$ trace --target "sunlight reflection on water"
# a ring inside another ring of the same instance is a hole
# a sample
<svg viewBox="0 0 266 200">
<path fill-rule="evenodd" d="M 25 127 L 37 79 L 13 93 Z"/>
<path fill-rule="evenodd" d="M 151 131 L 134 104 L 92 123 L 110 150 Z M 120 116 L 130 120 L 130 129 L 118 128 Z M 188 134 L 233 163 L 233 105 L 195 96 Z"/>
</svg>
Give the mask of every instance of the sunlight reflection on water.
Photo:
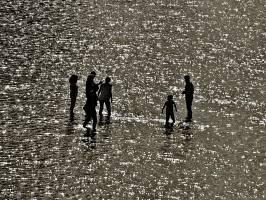
<svg viewBox="0 0 266 200">
<path fill-rule="evenodd" d="M 176 2 L 151 0 L 143 2 L 139 1 L 62 1 L 31 2 L 26 0 L 21 2 L 4 1 L 0 3 L 5 16 L 1 23 L 1 76 L 0 143 L 1 199 L 172 199 L 266 199 L 265 174 L 266 157 L 265 142 L 265 47 L 263 42 L 265 38 L 264 27 L 265 6 L 263 1 L 180 1 Z M 97 70 L 97 81 L 103 80 L 107 75 L 111 77 L 114 88 L 114 96 L 112 124 L 99 126 L 94 137 L 81 125 L 84 119 L 83 106 L 85 102 L 85 81 L 90 70 Z M 196 91 L 193 108 L 194 122 L 190 129 L 180 129 L 176 126 L 172 132 L 163 129 L 164 117 L 161 113 L 161 109 L 167 95 L 172 93 L 178 106 L 176 117 L 178 122 L 186 116 L 184 97 L 180 94 L 184 87 L 183 74 L 191 74 Z M 75 111 L 76 115 L 73 123 L 69 123 L 69 88 L 68 77 L 74 73 L 78 75 L 79 94 Z"/>
</svg>

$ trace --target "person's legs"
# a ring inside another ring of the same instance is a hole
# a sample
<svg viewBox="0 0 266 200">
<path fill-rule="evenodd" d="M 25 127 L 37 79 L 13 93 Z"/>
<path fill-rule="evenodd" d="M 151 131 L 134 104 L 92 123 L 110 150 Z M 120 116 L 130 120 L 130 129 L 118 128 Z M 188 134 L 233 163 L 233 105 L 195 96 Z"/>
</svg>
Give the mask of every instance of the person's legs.
<svg viewBox="0 0 266 200">
<path fill-rule="evenodd" d="M 91 110 L 88 100 L 83 108 L 85 112 L 85 119 L 83 125 L 83 127 L 87 127 L 86 126 L 91 119 Z"/>
<path fill-rule="evenodd" d="M 94 132 L 95 130 L 96 132 L 97 119 L 97 115 L 95 106 L 93 109 L 92 107 L 91 115 L 93 122 L 92 127 Z"/>
<path fill-rule="evenodd" d="M 90 111 L 87 110 L 86 112 L 85 119 L 83 125 L 83 127 L 87 127 L 86 126 L 89 122 L 91 119 L 91 115 Z"/>
<path fill-rule="evenodd" d="M 102 116 L 103 106 L 104 108 L 104 101 L 100 100 L 100 107 L 99 112 L 99 116 Z"/>
<path fill-rule="evenodd" d="M 108 118 L 110 118 L 111 114 L 111 105 L 110 100 L 106 100 L 105 103 L 107 110 L 108 114 Z"/>
<path fill-rule="evenodd" d="M 175 121 L 175 119 L 174 112 L 171 113 L 172 124 L 174 125 Z"/>
<path fill-rule="evenodd" d="M 75 106 L 76 98 L 71 98 L 70 112 L 73 113 L 75 112 L 73 111 Z"/>
<path fill-rule="evenodd" d="M 74 109 L 76 101 L 76 98 L 71 98 L 70 112 L 70 116 L 71 122 L 74 118 Z"/>
<path fill-rule="evenodd" d="M 193 96 L 189 96 L 187 97 L 186 98 L 187 113 L 187 118 L 186 118 L 189 122 L 192 118 L 192 106 Z"/>
<path fill-rule="evenodd" d="M 170 113 L 166 112 L 166 123 L 165 124 L 167 128 L 169 125 L 169 123 Z"/>
</svg>

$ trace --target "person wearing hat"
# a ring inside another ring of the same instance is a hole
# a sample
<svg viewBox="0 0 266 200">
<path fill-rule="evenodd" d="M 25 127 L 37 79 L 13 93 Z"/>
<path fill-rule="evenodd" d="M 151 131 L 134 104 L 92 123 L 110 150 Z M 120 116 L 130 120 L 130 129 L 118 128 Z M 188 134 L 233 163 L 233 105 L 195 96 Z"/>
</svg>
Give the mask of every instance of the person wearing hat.
<svg viewBox="0 0 266 200">
<path fill-rule="evenodd" d="M 186 83 L 185 88 L 185 90 L 181 93 L 184 94 L 185 94 L 186 105 L 187 111 L 187 116 L 185 121 L 187 122 L 191 122 L 192 120 L 192 106 L 194 90 L 194 87 L 191 81 L 190 82 L 190 77 L 191 76 L 187 75 L 183 77 L 185 78 L 184 79 Z"/>
</svg>

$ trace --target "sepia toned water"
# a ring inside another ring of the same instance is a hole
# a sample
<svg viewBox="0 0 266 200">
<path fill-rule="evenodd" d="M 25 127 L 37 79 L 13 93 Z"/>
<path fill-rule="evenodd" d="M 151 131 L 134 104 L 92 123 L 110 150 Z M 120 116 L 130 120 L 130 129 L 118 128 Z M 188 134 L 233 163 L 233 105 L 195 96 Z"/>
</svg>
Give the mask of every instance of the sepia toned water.
<svg viewBox="0 0 266 200">
<path fill-rule="evenodd" d="M 32 1 L 26 0 L 16 1 L 6 0 L 0 2 L 0 48 L 0 86 L 0 131 L 0 199 L 174 199 L 261 200 L 266 199 L 266 143 L 265 126 L 266 122 L 265 95 L 266 90 L 265 81 L 266 2 L 262 0 L 118 0 L 60 0 Z M 94 69 L 97 74 L 97 82 L 109 75 L 112 79 L 113 89 L 112 120 L 110 125 L 98 126 L 96 136 L 91 138 L 83 127 L 84 113 L 82 108 L 85 103 L 85 83 L 87 76 Z M 163 127 L 164 119 L 161 109 L 168 94 L 173 94 L 178 110 L 176 117 L 178 122 L 186 117 L 185 101 L 181 93 L 184 88 L 184 74 L 190 74 L 195 88 L 193 108 L 193 123 L 190 130 L 174 128 L 173 133 L 166 133 Z M 70 104 L 68 79 L 73 73 L 78 75 L 79 92 L 75 110 L 75 122 L 69 122 L 69 108 Z"/>
</svg>

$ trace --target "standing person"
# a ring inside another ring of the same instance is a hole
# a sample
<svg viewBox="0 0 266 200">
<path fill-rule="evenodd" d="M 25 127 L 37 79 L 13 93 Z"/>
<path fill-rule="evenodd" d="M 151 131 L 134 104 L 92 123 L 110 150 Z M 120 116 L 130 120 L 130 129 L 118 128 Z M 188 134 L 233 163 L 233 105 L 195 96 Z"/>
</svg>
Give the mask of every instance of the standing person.
<svg viewBox="0 0 266 200">
<path fill-rule="evenodd" d="M 177 113 L 177 110 L 175 102 L 173 100 L 173 95 L 168 95 L 167 100 L 164 105 L 162 109 L 162 113 L 163 113 L 165 106 L 166 108 L 166 121 L 165 126 L 168 127 L 169 127 L 169 120 L 171 116 L 172 122 L 172 126 L 174 125 L 175 121 L 174 110 L 173 110 L 175 106 L 175 110 Z"/>
<path fill-rule="evenodd" d="M 185 90 L 181 93 L 184 94 L 185 94 L 186 105 L 187 109 L 187 116 L 185 122 L 191 122 L 192 120 L 192 106 L 194 90 L 194 87 L 191 81 L 190 82 L 190 77 L 191 76 L 188 75 L 184 76 L 184 79 L 186 83 L 185 88 Z"/>
<path fill-rule="evenodd" d="M 100 104 L 99 117 L 100 115 L 100 121 L 102 121 L 102 117 L 103 117 L 102 113 L 104 105 L 105 104 L 108 113 L 107 117 L 107 121 L 109 121 L 110 120 L 111 112 L 112 93 L 112 85 L 110 83 L 111 79 L 110 77 L 106 77 L 105 82 L 100 87 L 98 94 L 98 96 Z M 110 101 L 111 99 L 111 103 Z"/>
<path fill-rule="evenodd" d="M 75 84 L 77 84 L 78 76 L 76 75 L 71 75 L 70 79 L 69 77 L 70 89 L 70 97 L 71 101 L 70 110 L 70 120 L 73 121 L 74 119 L 74 110 L 77 96 L 78 92 L 78 86 Z"/>
<path fill-rule="evenodd" d="M 99 86 L 98 85 L 102 83 L 96 84 L 94 81 L 95 76 L 96 78 L 96 74 L 93 70 L 88 76 L 86 83 L 86 97 L 87 99 L 86 104 L 84 107 L 84 108 L 86 115 L 85 120 L 83 124 L 83 127 L 87 127 L 86 126 L 91 119 L 92 117 L 93 122 L 92 126 L 93 130 L 93 132 L 96 132 L 97 116 L 96 109 L 98 97 L 97 96 L 97 92 L 99 88 Z"/>
</svg>

